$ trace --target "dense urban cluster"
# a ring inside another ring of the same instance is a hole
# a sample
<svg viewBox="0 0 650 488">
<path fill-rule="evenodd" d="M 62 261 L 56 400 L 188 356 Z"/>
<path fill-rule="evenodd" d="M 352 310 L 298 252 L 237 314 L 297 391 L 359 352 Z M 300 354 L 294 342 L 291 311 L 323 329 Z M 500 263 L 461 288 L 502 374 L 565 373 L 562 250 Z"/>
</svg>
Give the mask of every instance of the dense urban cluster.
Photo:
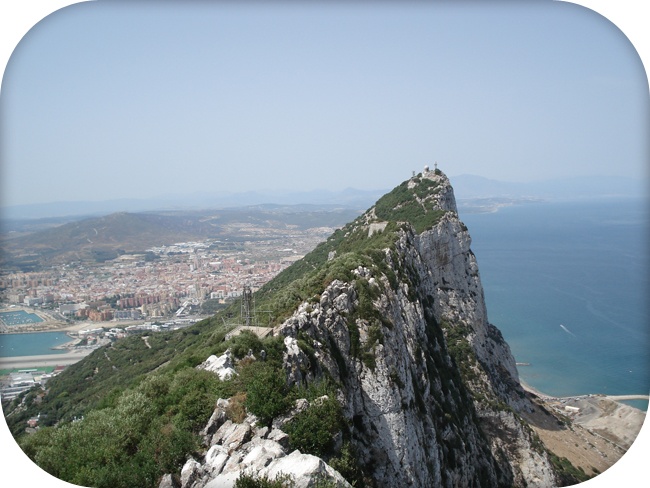
<svg viewBox="0 0 650 488">
<path fill-rule="evenodd" d="M 213 239 L 197 242 L 184 242 L 166 246 L 153 247 L 140 254 L 124 254 L 113 260 L 102 263 L 72 262 L 35 272 L 6 274 L 0 277 L 1 300 L 7 304 L 21 305 L 47 310 L 58 319 L 78 319 L 96 321 L 121 320 L 134 320 L 185 315 L 192 305 L 196 306 L 208 300 L 223 303 L 240 295 L 244 285 L 257 289 L 282 270 L 301 257 L 332 232 L 332 228 L 323 227 L 304 231 L 296 230 L 282 237 L 257 235 L 252 239 L 226 240 L 222 241 Z"/>
</svg>

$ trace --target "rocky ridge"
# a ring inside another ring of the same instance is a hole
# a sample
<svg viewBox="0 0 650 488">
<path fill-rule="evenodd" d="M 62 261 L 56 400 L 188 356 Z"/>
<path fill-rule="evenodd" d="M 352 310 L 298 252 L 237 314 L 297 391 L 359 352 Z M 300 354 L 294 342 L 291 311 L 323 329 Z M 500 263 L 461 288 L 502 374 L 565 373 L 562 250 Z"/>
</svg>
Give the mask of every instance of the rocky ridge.
<svg viewBox="0 0 650 488">
<path fill-rule="evenodd" d="M 378 486 L 556 486 L 561 483 L 540 441 L 517 413 L 534 409 L 520 386 L 514 359 L 498 329 L 488 322 L 482 287 L 468 231 L 458 217 L 453 190 L 446 176 L 437 169 L 415 176 L 381 199 L 349 227 L 341 240 L 358 242 L 362 253 L 331 244 L 324 267 L 344 271 L 299 305 L 291 315 L 273 330 L 274 335 L 284 337 L 284 368 L 288 385 L 301 385 L 327 378 L 337 385 L 337 395 L 347 427 L 344 433 L 353 448 L 367 484 Z M 225 418 L 225 402 L 221 399 L 205 431 L 206 454 L 200 462 L 192 459 L 184 466 L 180 481 L 183 488 L 231 486 L 243 471 L 271 477 L 281 473 L 292 475 L 298 486 L 314 486 L 316 477 L 324 477 L 338 486 L 348 486 L 346 481 L 322 459 L 295 451 L 288 454 L 281 423 L 261 428 L 251 415 L 238 425 Z M 229 359 L 212 358 L 207 364 L 223 364 L 232 369 Z M 298 466 L 312 465 L 311 473 L 299 472 Z M 161 486 L 171 486 L 172 478 L 165 478 Z M 293 413 L 307 406 L 300 400 Z"/>
</svg>

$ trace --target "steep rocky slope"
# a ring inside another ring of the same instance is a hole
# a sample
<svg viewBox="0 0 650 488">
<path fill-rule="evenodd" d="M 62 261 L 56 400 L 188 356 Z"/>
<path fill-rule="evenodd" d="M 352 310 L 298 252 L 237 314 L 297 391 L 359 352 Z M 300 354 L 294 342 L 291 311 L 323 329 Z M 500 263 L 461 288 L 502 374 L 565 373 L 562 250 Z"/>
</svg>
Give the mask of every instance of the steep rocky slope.
<svg viewBox="0 0 650 488">
<path fill-rule="evenodd" d="M 14 400 L 5 411 L 13 433 L 28 456 L 52 475 L 79 485 L 113 488 L 260 486 L 260 480 L 294 480 L 294 487 L 337 486 L 548 487 L 575 483 L 581 475 L 567 462 L 551 456 L 523 418 L 544 413 L 542 405 L 533 405 L 520 386 L 513 357 L 499 330 L 488 322 L 481 283 L 467 228 L 459 221 L 452 187 L 443 172 L 424 170 L 379 199 L 371 209 L 342 228 L 255 293 L 256 310 L 264 310 L 273 334 L 260 340 L 255 328 L 235 336 L 239 303 L 185 330 L 122 339 L 93 353 L 38 389 Z M 38 414 L 43 423 L 35 433 L 25 433 L 25 422 Z"/>
<path fill-rule="evenodd" d="M 337 398 L 347 425 L 346 432 L 368 484 L 379 486 L 555 486 L 561 484 L 540 442 L 516 412 L 533 408 L 520 386 L 513 357 L 499 330 L 488 322 L 477 262 L 471 250 L 468 230 L 459 219 L 452 187 L 443 172 L 425 170 L 379 200 L 376 205 L 325 243 L 305 260 L 314 270 L 288 285 L 289 292 L 275 296 L 276 302 L 287 296 L 300 297 L 299 306 L 273 330 L 285 340 L 284 367 L 289 385 L 302 385 L 329 377 L 337 386 Z M 211 486 L 210 469 L 195 467 L 203 478 L 185 486 Z M 216 445 L 208 439 L 208 447 Z"/>
</svg>

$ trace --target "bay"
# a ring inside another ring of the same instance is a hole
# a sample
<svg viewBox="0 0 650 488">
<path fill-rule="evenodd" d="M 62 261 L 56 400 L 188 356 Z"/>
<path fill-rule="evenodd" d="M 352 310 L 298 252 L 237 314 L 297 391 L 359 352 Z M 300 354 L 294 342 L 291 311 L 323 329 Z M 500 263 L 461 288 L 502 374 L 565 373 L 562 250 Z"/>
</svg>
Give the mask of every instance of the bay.
<svg viewBox="0 0 650 488">
<path fill-rule="evenodd" d="M 52 349 L 52 347 L 64 344 L 73 340 L 63 332 L 37 332 L 32 333 L 4 334 L 0 335 L 0 357 L 34 356 L 64 353 L 69 351 Z"/>
<path fill-rule="evenodd" d="M 460 215 L 472 237 L 472 248 L 477 258 L 484 288 L 489 320 L 501 330 L 517 361 L 530 364 L 518 367 L 521 379 L 541 391 L 558 397 L 592 393 L 616 395 L 648 394 L 650 390 L 650 317 L 648 299 L 650 295 L 649 262 L 649 233 L 648 200 L 639 199 L 599 200 L 527 204 L 504 208 L 494 213 Z M 641 401 L 633 404 L 646 410 L 648 403 Z"/>
</svg>

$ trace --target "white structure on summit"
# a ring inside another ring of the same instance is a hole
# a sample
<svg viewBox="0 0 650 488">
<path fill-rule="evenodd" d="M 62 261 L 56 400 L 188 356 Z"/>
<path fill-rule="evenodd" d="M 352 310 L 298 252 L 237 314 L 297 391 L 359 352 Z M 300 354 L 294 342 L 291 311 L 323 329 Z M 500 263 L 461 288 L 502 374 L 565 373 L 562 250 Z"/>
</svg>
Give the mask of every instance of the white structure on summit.
<svg viewBox="0 0 650 488">
<path fill-rule="evenodd" d="M 429 166 L 427 165 L 425 165 L 424 168 L 424 173 L 430 172 L 431 171 Z M 434 171 L 437 171 L 438 169 L 438 165 L 437 160 L 434 164 Z"/>
</svg>

